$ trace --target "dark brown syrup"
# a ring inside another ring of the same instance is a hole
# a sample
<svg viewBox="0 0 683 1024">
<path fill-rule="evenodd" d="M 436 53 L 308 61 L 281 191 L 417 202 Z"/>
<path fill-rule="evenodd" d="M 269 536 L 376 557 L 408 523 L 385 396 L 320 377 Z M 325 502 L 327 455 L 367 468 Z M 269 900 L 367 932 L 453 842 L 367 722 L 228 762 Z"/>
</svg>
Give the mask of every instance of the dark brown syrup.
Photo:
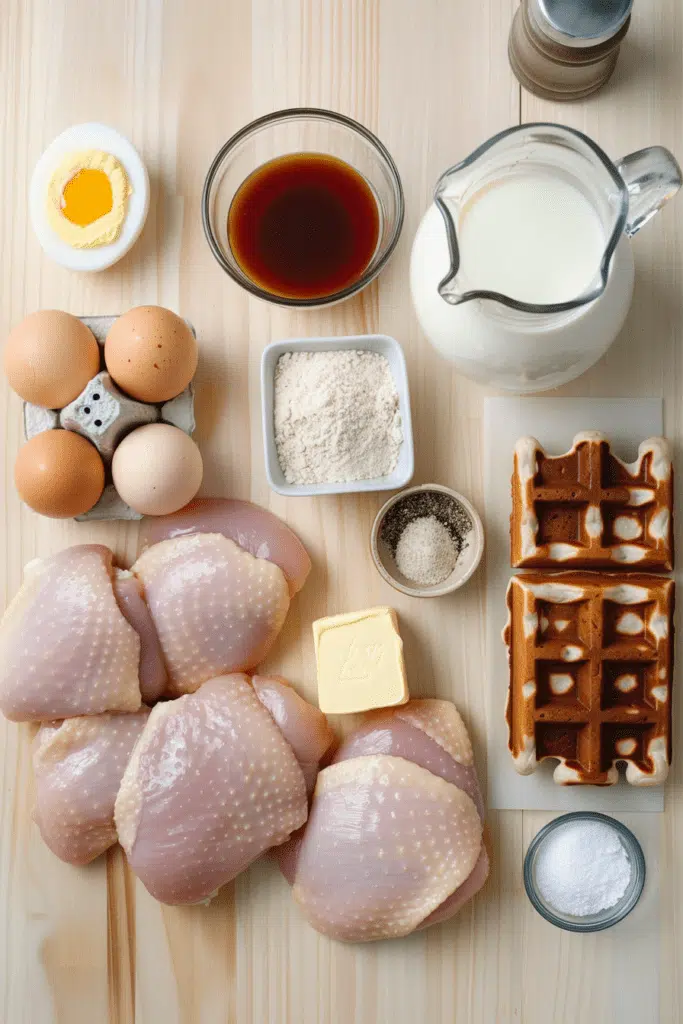
<svg viewBox="0 0 683 1024">
<path fill-rule="evenodd" d="M 311 152 L 286 155 L 265 163 L 244 180 L 233 198 L 229 211 L 227 229 L 230 248 L 243 273 L 258 287 L 278 297 L 296 299 L 315 299 L 328 297 L 354 285 L 362 277 L 376 250 L 380 227 L 379 209 L 374 193 L 363 176 L 343 160 L 328 155 Z"/>
</svg>

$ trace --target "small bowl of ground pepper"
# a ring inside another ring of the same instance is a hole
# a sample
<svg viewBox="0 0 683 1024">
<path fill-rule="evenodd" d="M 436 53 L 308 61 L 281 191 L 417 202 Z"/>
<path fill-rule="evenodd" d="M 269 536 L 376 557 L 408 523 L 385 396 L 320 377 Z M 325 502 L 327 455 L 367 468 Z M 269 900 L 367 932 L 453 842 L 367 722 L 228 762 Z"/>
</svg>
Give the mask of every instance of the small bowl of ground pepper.
<svg viewBox="0 0 683 1024">
<path fill-rule="evenodd" d="M 414 597 L 437 597 L 456 591 L 471 578 L 480 563 L 484 547 L 484 528 L 478 513 L 465 497 L 447 487 L 437 484 L 426 484 L 407 489 L 395 495 L 384 504 L 376 516 L 371 533 L 371 549 L 374 562 L 381 576 L 398 591 Z"/>
</svg>

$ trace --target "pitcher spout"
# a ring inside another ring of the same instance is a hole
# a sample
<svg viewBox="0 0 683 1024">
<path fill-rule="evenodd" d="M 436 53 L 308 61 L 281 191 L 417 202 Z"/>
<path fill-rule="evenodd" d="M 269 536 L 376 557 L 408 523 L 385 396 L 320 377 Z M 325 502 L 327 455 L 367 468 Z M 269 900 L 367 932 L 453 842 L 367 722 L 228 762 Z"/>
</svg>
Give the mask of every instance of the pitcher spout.
<svg viewBox="0 0 683 1024">
<path fill-rule="evenodd" d="M 444 222 L 448 246 L 450 264 L 448 272 L 439 283 L 437 289 L 441 298 L 451 305 L 457 305 L 463 301 L 467 301 L 469 297 L 458 281 L 458 275 L 460 267 L 460 256 L 456 226 L 448 204 L 448 200 L 439 189 L 440 181 L 435 193 L 435 204 L 439 210 Z"/>
</svg>

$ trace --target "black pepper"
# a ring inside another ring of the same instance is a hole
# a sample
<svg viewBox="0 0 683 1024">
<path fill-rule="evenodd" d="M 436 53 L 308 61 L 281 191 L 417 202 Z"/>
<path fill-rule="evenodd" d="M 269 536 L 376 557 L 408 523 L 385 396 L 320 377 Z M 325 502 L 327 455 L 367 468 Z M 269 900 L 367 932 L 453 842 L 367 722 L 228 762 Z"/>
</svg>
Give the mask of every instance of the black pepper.
<svg viewBox="0 0 683 1024">
<path fill-rule="evenodd" d="M 421 517 L 434 516 L 449 532 L 459 556 L 473 527 L 473 522 L 468 512 L 457 500 L 443 492 L 426 490 L 412 493 L 395 503 L 387 512 L 383 519 L 380 530 L 380 538 L 389 546 L 394 556 L 399 539 L 409 523 Z"/>
</svg>

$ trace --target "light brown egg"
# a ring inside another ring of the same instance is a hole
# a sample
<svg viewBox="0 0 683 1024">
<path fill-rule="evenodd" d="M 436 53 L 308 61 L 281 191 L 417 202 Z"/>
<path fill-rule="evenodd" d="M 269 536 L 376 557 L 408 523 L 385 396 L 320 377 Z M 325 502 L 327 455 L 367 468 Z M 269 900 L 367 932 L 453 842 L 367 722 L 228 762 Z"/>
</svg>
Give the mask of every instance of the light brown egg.
<svg viewBox="0 0 683 1024">
<path fill-rule="evenodd" d="M 98 373 L 100 366 L 100 350 L 94 335 L 77 317 L 59 310 L 43 310 L 32 313 L 12 330 L 7 340 L 4 353 L 4 367 L 10 386 L 24 400 L 47 408 L 56 409 L 66 406 L 81 393 L 89 380 Z"/>
<path fill-rule="evenodd" d="M 96 448 L 81 435 L 64 429 L 56 429 L 37 434 L 19 449 L 14 471 L 15 485 L 22 500 L 30 507 L 42 515 L 54 518 L 68 518 L 85 513 L 97 503 L 103 491 L 105 479 L 104 465 Z"/>
<path fill-rule="evenodd" d="M 196 494 L 202 482 L 203 472 L 202 458 L 197 446 L 191 438 L 177 427 L 161 422 L 137 428 L 125 437 L 115 450 L 112 463 L 113 482 L 121 498 L 135 510 L 145 515 L 167 515 L 185 506 Z"/>
<path fill-rule="evenodd" d="M 152 403 L 168 401 L 182 392 L 192 380 L 196 370 L 198 358 L 197 342 L 185 321 L 170 310 L 157 306 L 141 306 L 133 309 L 119 317 L 112 326 L 107 336 L 105 346 L 105 360 L 108 371 L 119 387 L 135 399 Z"/>
</svg>

